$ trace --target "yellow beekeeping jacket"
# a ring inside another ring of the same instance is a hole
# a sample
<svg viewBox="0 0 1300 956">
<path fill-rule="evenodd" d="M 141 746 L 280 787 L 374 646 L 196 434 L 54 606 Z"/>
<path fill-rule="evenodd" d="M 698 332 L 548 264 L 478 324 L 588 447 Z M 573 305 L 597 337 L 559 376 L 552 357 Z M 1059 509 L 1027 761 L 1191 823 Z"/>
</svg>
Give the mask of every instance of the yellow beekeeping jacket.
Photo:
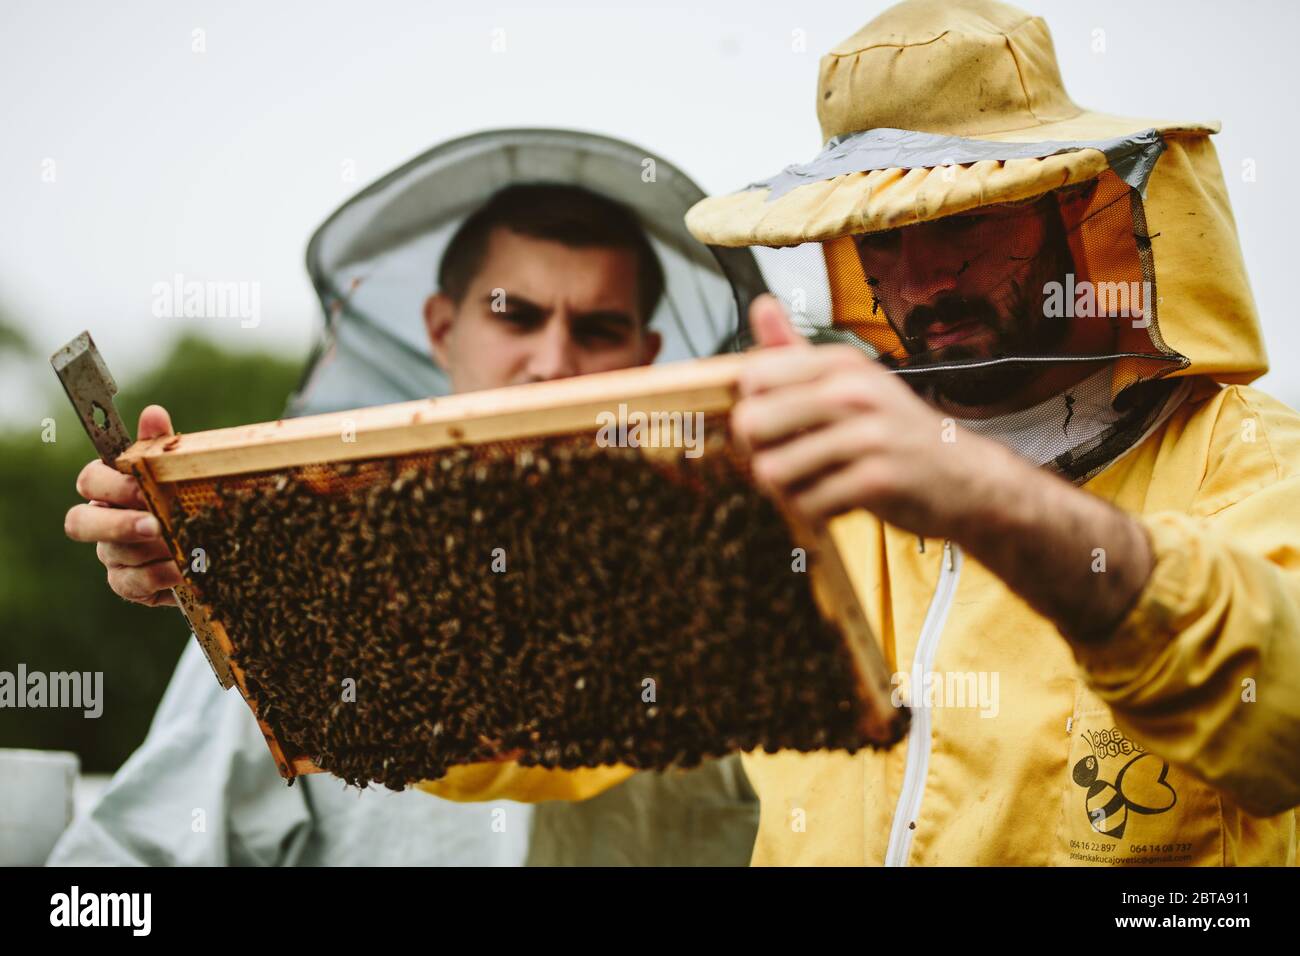
<svg viewBox="0 0 1300 956">
<path fill-rule="evenodd" d="M 1268 368 L 1259 327 L 1214 146 L 1203 136 L 1171 136 L 1149 182 L 1145 205 L 1153 246 L 1163 340 L 1191 362 L 1175 374 L 1191 378 L 1186 399 L 1153 432 L 1082 486 L 1141 519 L 1151 533 L 1156 564 L 1136 605 L 1109 640 L 1089 645 L 1071 643 L 977 562 L 941 541 L 919 541 L 861 511 L 840 516 L 832 525 L 871 623 L 900 669 L 947 674 L 997 674 L 997 712 L 943 705 L 917 708 L 908 741 L 886 753 L 745 754 L 744 766 L 762 805 L 754 864 L 911 865 L 1294 865 L 1296 853 L 1296 804 L 1300 804 L 1300 415 L 1247 385 Z M 463 768 L 421 788 L 451 799 L 584 799 L 626 779 L 633 771 L 619 767 L 564 773 L 501 764 Z"/>
</svg>

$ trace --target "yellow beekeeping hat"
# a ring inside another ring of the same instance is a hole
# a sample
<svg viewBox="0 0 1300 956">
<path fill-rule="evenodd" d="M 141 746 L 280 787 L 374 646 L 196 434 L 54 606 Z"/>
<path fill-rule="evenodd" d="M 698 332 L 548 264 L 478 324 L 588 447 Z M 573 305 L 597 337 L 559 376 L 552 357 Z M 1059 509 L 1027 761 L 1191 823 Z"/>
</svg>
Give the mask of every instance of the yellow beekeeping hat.
<svg viewBox="0 0 1300 956">
<path fill-rule="evenodd" d="M 702 200 L 687 213 L 687 227 L 704 243 L 725 246 L 786 246 L 896 228 L 991 204 L 1022 200 L 1093 178 L 1110 169 L 1140 189 L 1170 134 L 1202 136 L 1218 131 L 1220 124 L 1131 118 L 1082 109 L 1071 100 L 1063 86 L 1050 33 L 1044 20 L 993 0 L 909 0 L 886 11 L 821 59 L 817 107 L 826 146 L 816 158 L 736 193 Z"/>
</svg>

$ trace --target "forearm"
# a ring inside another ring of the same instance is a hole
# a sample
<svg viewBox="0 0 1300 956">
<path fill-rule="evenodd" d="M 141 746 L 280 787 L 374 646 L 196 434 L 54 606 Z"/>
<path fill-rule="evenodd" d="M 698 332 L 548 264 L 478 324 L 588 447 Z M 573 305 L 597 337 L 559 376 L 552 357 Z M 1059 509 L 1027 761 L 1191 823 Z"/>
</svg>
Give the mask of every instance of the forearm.
<svg viewBox="0 0 1300 956">
<path fill-rule="evenodd" d="M 1151 547 L 1143 526 L 1125 512 L 1051 474 L 1028 465 L 1008 453 L 1000 467 L 983 469 L 983 478 L 971 491 L 973 507 L 954 535 L 955 540 L 1068 637 L 1078 640 L 1102 640 L 1136 603 L 1154 567 Z"/>
</svg>

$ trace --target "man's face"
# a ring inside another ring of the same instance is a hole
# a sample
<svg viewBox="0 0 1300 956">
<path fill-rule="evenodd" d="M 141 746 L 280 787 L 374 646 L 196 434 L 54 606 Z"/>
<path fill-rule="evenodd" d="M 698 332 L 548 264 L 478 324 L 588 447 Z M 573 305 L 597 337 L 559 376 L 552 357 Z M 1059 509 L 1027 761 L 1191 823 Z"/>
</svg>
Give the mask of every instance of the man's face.
<svg viewBox="0 0 1300 956">
<path fill-rule="evenodd" d="M 638 314 L 637 257 L 632 250 L 595 247 L 570 247 L 558 242 L 524 236 L 502 227 L 491 232 L 483 263 L 459 304 L 440 292 L 425 303 L 425 320 L 434 356 L 450 376 L 454 391 L 461 392 L 555 379 L 652 363 L 660 347 L 660 335 L 645 329 L 647 318 Z"/>
<path fill-rule="evenodd" d="M 1071 256 L 1054 211 L 1041 203 L 954 215 L 935 221 L 857 238 L 859 256 L 878 303 L 909 353 L 926 365 L 1059 351 L 1068 334 L 1066 319 L 1044 316 L 1044 285 L 1071 270 Z M 935 373 L 924 378 L 943 396 L 963 406 L 993 404 L 1010 398 L 1037 374 L 1032 366 L 998 366 Z"/>
</svg>

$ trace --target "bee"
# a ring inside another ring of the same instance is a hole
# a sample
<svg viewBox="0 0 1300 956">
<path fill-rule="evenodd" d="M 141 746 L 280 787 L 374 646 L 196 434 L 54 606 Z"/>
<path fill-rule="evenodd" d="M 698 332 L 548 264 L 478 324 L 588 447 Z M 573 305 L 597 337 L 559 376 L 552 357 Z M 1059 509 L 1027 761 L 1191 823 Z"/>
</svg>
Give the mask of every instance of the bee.
<svg viewBox="0 0 1300 956">
<path fill-rule="evenodd" d="M 1074 766 L 1072 776 L 1075 783 L 1086 790 L 1085 811 L 1090 825 L 1095 832 L 1118 839 L 1124 835 L 1130 812 L 1146 815 L 1165 813 L 1177 803 L 1177 794 L 1165 780 L 1170 766 L 1161 757 L 1149 752 L 1139 753 L 1121 767 L 1113 784 L 1100 778 L 1100 762 L 1092 743 L 1088 741 L 1092 754 L 1081 759 Z"/>
<path fill-rule="evenodd" d="M 879 285 L 879 278 L 872 276 L 865 280 L 870 289 L 871 301 L 871 313 L 874 318 L 882 307 L 880 302 L 878 289 Z"/>
</svg>

